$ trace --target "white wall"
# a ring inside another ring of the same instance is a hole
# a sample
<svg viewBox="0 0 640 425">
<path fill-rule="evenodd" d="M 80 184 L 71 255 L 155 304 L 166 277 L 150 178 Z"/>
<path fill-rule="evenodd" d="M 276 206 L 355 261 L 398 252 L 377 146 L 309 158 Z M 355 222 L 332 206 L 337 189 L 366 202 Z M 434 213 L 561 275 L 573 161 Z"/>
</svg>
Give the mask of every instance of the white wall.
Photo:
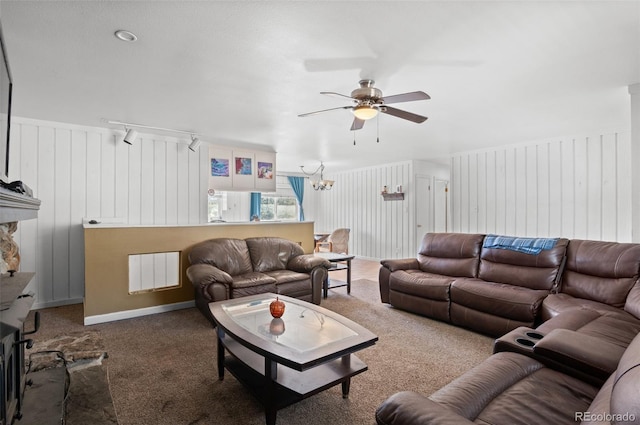
<svg viewBox="0 0 640 425">
<path fill-rule="evenodd" d="M 24 119 L 13 117 L 11 131 L 10 178 L 21 180 L 33 189 L 34 195 L 42 201 L 37 220 L 21 221 L 15 236 L 20 247 L 22 271 L 36 271 L 36 276 L 32 285 L 36 293 L 36 308 L 81 301 L 84 294 L 84 251 L 82 217 L 99 219 L 122 218 L 124 222 L 131 224 L 195 224 L 206 222 L 207 210 L 206 199 L 208 155 L 206 143 L 197 154 L 188 150 L 188 140 L 142 134 L 131 147 L 122 142 L 123 132 L 104 129 Z"/>
<path fill-rule="evenodd" d="M 451 161 L 453 230 L 457 232 L 493 233 L 520 236 L 560 237 L 631 242 L 631 147 L 629 133 L 607 134 L 564 138 L 454 155 Z"/>
<path fill-rule="evenodd" d="M 337 228 L 345 227 L 351 229 L 350 238 L 350 253 L 363 257 L 373 259 L 414 257 L 416 253 L 416 240 L 414 178 L 417 173 L 448 178 L 448 167 L 417 161 L 406 161 L 378 167 L 372 167 L 330 174 L 325 172 L 325 177 L 337 181 L 331 191 L 314 191 L 308 183 L 305 187 L 304 203 L 305 219 L 315 221 L 315 231 L 328 233 Z M 386 184 L 391 191 L 398 185 L 402 185 L 405 196 L 404 201 L 384 201 L 381 195 L 381 190 Z M 422 228 L 421 233 L 431 230 Z"/>
<path fill-rule="evenodd" d="M 21 251 L 21 270 L 37 272 L 33 287 L 37 293 L 36 308 L 81 301 L 84 294 L 84 251 L 82 221 L 84 217 L 100 219 L 119 218 L 130 224 L 199 224 L 207 221 L 208 144 L 203 144 L 199 154 L 188 151 L 188 140 L 144 134 L 132 147 L 121 142 L 123 132 L 65 124 L 13 118 L 10 178 L 23 180 L 42 202 L 38 220 L 22 221 L 15 236 Z M 458 154 L 451 161 L 451 202 L 453 232 L 492 232 L 511 235 L 548 236 L 626 241 L 631 239 L 630 143 L 628 134 L 608 134 L 588 137 L 561 139 Z M 360 257 L 375 259 L 413 257 L 416 251 L 414 175 L 428 175 L 432 178 L 449 179 L 448 167 L 420 161 L 408 161 L 325 175 L 337 182 L 330 192 L 314 191 L 308 183 L 305 188 L 304 206 L 306 220 L 316 221 L 316 231 L 330 231 L 339 227 L 351 228 L 351 252 Z M 248 193 L 235 193 L 228 199 L 232 209 L 225 219 L 242 220 L 248 215 Z M 403 184 L 405 201 L 383 201 L 380 191 L 385 184 L 391 189 Z"/>
</svg>

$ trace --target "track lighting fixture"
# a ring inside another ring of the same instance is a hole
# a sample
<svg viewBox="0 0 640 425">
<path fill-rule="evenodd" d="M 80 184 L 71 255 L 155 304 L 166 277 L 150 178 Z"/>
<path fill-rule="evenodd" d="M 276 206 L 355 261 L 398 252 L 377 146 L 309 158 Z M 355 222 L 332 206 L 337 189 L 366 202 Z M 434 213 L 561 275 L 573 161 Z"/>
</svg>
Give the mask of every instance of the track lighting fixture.
<svg viewBox="0 0 640 425">
<path fill-rule="evenodd" d="M 126 134 L 122 141 L 130 145 L 134 142 L 137 137 L 138 133 L 137 131 L 132 129 L 131 127 L 143 128 L 163 131 L 176 133 L 189 134 L 191 138 L 191 142 L 189 146 L 190 150 L 195 152 L 201 144 L 201 141 L 194 132 L 165 128 L 144 125 L 117 121 L 106 121 L 110 124 L 123 125 L 126 133 Z"/>
<path fill-rule="evenodd" d="M 192 141 L 189 146 L 189 149 L 194 152 L 196 152 L 199 147 L 201 143 L 200 139 L 196 137 L 193 135 L 191 135 L 191 139 Z"/>
<path fill-rule="evenodd" d="M 126 143 L 130 145 L 134 142 L 137 137 L 137 131 L 133 130 L 134 129 L 129 129 L 125 126 L 126 135 L 125 136 L 123 140 Z"/>
</svg>

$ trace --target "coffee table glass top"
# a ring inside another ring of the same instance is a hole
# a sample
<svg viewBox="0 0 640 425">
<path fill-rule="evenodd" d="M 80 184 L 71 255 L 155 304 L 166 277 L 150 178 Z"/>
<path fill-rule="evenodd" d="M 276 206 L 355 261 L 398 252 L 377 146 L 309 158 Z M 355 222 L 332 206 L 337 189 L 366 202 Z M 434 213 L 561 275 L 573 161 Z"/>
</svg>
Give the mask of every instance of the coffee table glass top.
<svg viewBox="0 0 640 425">
<path fill-rule="evenodd" d="M 352 259 L 355 257 L 354 255 L 337 253 L 331 252 L 315 252 L 314 254 L 315 256 L 324 258 L 330 261 L 343 261 L 347 260 Z"/>
<path fill-rule="evenodd" d="M 324 313 L 321 308 L 286 297 L 284 315 L 279 319 L 275 319 L 270 315 L 269 304 L 277 298 L 274 294 L 265 294 L 259 297 L 253 297 L 247 301 L 240 299 L 236 302 L 225 303 L 222 308 L 227 315 L 237 324 L 251 333 L 263 339 L 290 349 L 303 353 L 358 335 L 356 331 L 346 325 Z"/>
</svg>

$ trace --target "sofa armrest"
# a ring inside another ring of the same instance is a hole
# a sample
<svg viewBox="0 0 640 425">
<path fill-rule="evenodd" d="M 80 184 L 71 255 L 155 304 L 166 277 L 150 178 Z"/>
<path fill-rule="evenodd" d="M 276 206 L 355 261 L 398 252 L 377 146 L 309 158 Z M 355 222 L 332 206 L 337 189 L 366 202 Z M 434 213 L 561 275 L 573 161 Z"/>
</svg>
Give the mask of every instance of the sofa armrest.
<svg viewBox="0 0 640 425">
<path fill-rule="evenodd" d="M 200 263 L 189 266 L 186 271 L 187 276 L 193 285 L 196 286 L 204 287 L 214 283 L 223 283 L 229 285 L 233 283 L 233 278 L 227 273 L 209 264 Z"/>
<path fill-rule="evenodd" d="M 616 369 L 625 348 L 596 337 L 567 329 L 554 329 L 534 345 L 533 350 L 535 354 L 541 357 L 541 361 L 548 359 L 557 367 L 566 367 L 569 371 L 576 370 L 597 378 L 602 381 L 606 380 Z"/>
<path fill-rule="evenodd" d="M 474 423 L 455 412 L 443 406 L 420 394 L 410 391 L 404 391 L 392 395 L 378 407 L 375 414 L 376 420 L 379 425 L 412 425 L 417 424 L 426 425 L 430 424 L 445 425 L 469 425 Z"/>
<path fill-rule="evenodd" d="M 380 262 L 382 266 L 387 268 L 391 271 L 402 270 L 416 269 L 420 269 L 419 261 L 415 258 L 407 258 L 405 259 L 385 259 Z"/>
<path fill-rule="evenodd" d="M 312 254 L 305 254 L 296 256 L 290 259 L 287 264 L 287 269 L 302 273 L 308 273 L 317 267 L 323 267 L 327 269 L 331 269 L 331 263 L 324 258 L 316 256 Z"/>
</svg>

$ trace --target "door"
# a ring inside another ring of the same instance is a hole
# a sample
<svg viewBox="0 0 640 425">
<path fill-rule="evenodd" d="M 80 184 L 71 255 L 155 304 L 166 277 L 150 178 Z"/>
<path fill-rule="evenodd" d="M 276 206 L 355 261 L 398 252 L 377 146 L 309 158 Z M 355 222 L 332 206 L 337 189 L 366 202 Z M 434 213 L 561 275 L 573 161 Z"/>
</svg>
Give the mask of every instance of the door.
<svg viewBox="0 0 640 425">
<path fill-rule="evenodd" d="M 448 217 L 449 212 L 448 197 L 448 181 L 446 180 L 435 179 L 434 184 L 434 232 L 448 232 L 448 226 L 449 222 Z"/>
<path fill-rule="evenodd" d="M 417 253 L 424 235 L 431 231 L 431 216 L 431 177 L 424 175 L 416 175 L 416 190 L 415 194 L 416 202 L 415 206 L 416 210 L 416 230 L 415 234 L 416 240 L 416 245 L 414 251 Z"/>
</svg>

